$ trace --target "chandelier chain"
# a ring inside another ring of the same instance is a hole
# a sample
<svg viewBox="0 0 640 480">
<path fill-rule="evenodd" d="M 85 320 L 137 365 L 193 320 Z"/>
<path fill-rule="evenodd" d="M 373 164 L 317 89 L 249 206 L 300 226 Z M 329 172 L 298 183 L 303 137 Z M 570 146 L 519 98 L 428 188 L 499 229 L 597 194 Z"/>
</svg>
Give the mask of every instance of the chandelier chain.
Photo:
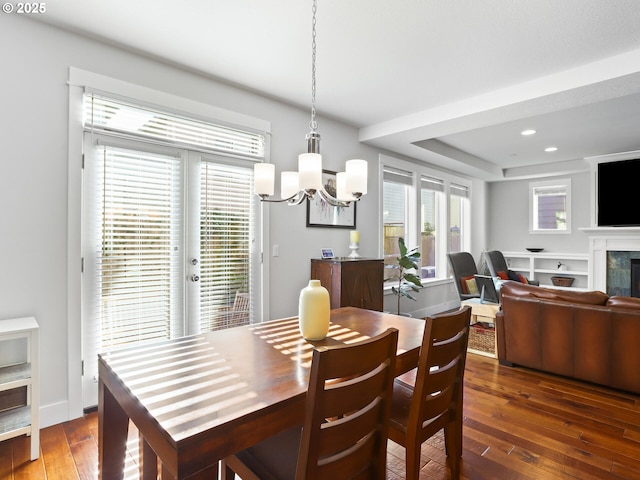
<svg viewBox="0 0 640 480">
<path fill-rule="evenodd" d="M 317 4 L 317 0 L 313 0 L 312 13 L 312 86 L 311 111 L 311 115 L 310 128 L 312 132 L 315 132 L 317 128 L 317 123 L 315 118 L 316 114 L 316 110 L 315 106 L 316 100 L 316 22 Z"/>
</svg>

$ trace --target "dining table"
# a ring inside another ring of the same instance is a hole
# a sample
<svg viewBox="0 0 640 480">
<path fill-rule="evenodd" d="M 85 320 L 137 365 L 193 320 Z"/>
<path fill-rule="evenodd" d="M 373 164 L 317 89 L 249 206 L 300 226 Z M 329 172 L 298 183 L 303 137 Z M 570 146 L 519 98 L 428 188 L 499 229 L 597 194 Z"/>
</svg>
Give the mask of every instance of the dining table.
<svg viewBox="0 0 640 480">
<path fill-rule="evenodd" d="M 417 366 L 425 323 L 422 319 L 351 307 L 331 309 L 329 334 L 321 341 L 307 341 L 301 335 L 297 316 L 268 321 L 132 347 L 99 355 L 99 464 L 100 480 L 123 479 L 128 434 L 130 422 L 138 429 L 140 452 L 140 479 L 157 478 L 159 463 L 163 480 L 217 478 L 219 460 L 251 446 L 283 430 L 302 424 L 313 348 L 321 346 L 346 345 L 372 337 L 390 328 L 398 329 L 396 375 L 404 374 Z"/>
</svg>

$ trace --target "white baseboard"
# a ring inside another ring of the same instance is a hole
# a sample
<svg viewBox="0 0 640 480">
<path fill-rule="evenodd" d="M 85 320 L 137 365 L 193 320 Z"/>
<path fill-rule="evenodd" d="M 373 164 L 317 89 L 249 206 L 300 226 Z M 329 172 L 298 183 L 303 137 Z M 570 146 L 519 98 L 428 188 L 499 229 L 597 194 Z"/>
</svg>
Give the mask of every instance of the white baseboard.
<svg viewBox="0 0 640 480">
<path fill-rule="evenodd" d="M 417 318 L 422 318 L 430 315 L 434 315 L 440 313 L 451 310 L 454 310 L 460 307 L 460 300 L 456 299 L 441 304 L 429 306 L 429 307 L 417 310 L 410 312 L 410 316 Z"/>
<path fill-rule="evenodd" d="M 71 420 L 69 417 L 69 409 L 67 400 L 59 403 L 45 405 L 40 407 L 40 427 L 44 428 Z"/>
</svg>

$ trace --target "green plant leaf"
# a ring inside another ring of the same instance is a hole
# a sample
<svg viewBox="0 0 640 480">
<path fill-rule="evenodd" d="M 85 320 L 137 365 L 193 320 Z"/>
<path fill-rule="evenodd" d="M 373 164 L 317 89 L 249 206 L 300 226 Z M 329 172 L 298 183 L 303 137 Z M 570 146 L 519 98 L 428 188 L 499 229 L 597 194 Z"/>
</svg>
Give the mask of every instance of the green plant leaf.
<svg viewBox="0 0 640 480">
<path fill-rule="evenodd" d="M 404 278 L 407 281 L 419 287 L 422 287 L 421 281 L 419 277 L 416 275 L 408 273 L 405 273 Z"/>
<path fill-rule="evenodd" d="M 407 257 L 402 257 L 398 259 L 398 262 L 401 267 L 405 269 L 413 269 L 417 268 L 417 266 L 416 262 Z"/>
<path fill-rule="evenodd" d="M 404 238 L 400 237 L 398 239 L 398 243 L 401 257 L 405 257 L 407 253 L 407 248 L 405 244 Z"/>
<path fill-rule="evenodd" d="M 414 296 L 407 292 L 403 292 L 402 295 L 405 297 L 415 301 L 418 300 Z"/>
<path fill-rule="evenodd" d="M 419 265 L 420 253 L 417 247 L 408 250 L 403 237 L 398 237 L 398 245 L 400 256 L 396 258 L 397 264 L 393 266 L 397 274 L 392 277 L 398 281 L 397 286 L 391 286 L 392 293 L 398 297 L 398 315 L 400 312 L 400 298 L 405 297 L 415 301 L 417 300 L 410 292 L 418 292 L 423 287 L 420 278 L 413 273 L 406 272 L 406 270 L 417 270 Z"/>
</svg>

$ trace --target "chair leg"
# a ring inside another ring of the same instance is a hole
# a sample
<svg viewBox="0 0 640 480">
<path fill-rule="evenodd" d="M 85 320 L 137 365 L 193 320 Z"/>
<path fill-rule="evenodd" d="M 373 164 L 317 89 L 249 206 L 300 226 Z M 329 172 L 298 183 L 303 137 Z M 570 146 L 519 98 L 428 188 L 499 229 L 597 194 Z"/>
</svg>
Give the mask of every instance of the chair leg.
<svg viewBox="0 0 640 480">
<path fill-rule="evenodd" d="M 458 480 L 460 477 L 460 466 L 462 455 L 462 422 L 454 422 L 444 427 L 445 447 L 447 458 L 446 458 L 451 474 L 451 480 Z"/>
<path fill-rule="evenodd" d="M 421 451 L 421 444 L 416 445 L 415 442 L 406 442 L 405 448 L 406 462 L 406 480 L 418 480 L 419 478 L 420 465 Z"/>
</svg>

